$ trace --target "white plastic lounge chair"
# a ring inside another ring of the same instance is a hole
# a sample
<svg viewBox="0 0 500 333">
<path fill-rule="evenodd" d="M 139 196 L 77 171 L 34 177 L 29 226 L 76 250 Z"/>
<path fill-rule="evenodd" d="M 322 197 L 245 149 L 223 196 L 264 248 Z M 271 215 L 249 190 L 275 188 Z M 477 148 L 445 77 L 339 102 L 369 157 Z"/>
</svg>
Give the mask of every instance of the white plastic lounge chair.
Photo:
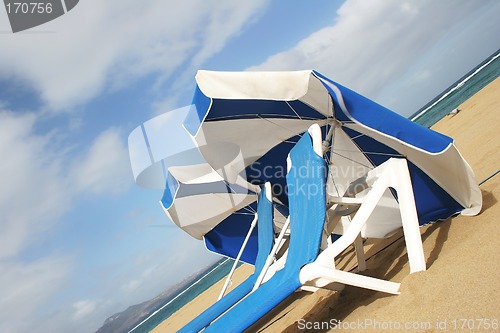
<svg viewBox="0 0 500 333">
<path fill-rule="evenodd" d="M 335 258 L 350 245 L 354 245 L 358 262 L 358 271 L 364 271 L 366 266 L 361 235 L 361 230 L 369 221 L 369 217 L 379 202 L 386 190 L 390 188 L 397 192 L 402 224 L 409 258 L 411 273 L 426 269 L 412 187 L 406 160 L 402 159 L 391 158 L 383 164 L 369 172 L 363 177 L 351 183 L 343 197 L 327 197 L 328 218 L 323 233 L 322 251 L 314 263 L 306 266 L 302 269 L 299 277 L 302 284 L 301 289 L 305 290 L 314 291 L 331 283 L 336 282 L 394 294 L 398 294 L 400 284 L 335 269 Z M 355 214 L 351 222 L 344 229 L 343 235 L 334 242 L 329 242 L 331 234 L 341 217 Z M 285 258 L 280 258 L 267 272 L 267 276 L 258 279 L 257 283 L 266 281 L 278 270 L 282 268 Z M 313 142 L 322 142 L 317 131 L 310 130 L 309 133 L 317 133 L 318 138 L 313 138 Z M 266 274 L 266 265 L 261 275 Z M 360 197 L 359 192 L 368 193 Z"/>
<path fill-rule="evenodd" d="M 342 236 L 318 255 L 323 234 L 327 203 L 325 190 L 326 166 L 322 157 L 321 132 L 318 125 L 313 125 L 292 150 L 289 156 L 287 180 L 289 191 L 290 225 L 290 243 L 284 268 L 278 271 L 264 284 L 207 328 L 206 332 L 217 332 L 224 331 L 239 332 L 244 331 L 296 290 L 308 282 L 320 287 L 328 283 L 337 282 L 392 293 L 398 293 L 399 284 L 347 272 L 336 270 L 334 264 L 335 257 L 354 242 L 358 237 L 361 229 L 386 189 L 392 186 L 397 192 L 401 207 L 403 226 L 410 259 L 411 271 L 425 270 L 425 266 L 417 216 L 412 194 L 408 171 L 404 171 L 405 160 L 390 160 L 368 174 L 365 181 L 372 187 L 364 198 L 333 198 L 334 203 L 343 205 L 352 204 L 359 205 L 358 210 L 350 225 Z"/>
</svg>

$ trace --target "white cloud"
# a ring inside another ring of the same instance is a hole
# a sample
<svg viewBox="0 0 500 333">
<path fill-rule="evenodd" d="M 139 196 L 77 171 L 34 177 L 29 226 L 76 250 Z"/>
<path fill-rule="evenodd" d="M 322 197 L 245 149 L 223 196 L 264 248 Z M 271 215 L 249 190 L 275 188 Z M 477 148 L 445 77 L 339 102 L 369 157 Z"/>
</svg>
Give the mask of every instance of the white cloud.
<svg viewBox="0 0 500 333">
<path fill-rule="evenodd" d="M 73 303 L 74 314 L 73 315 L 73 319 L 77 320 L 81 320 L 84 319 L 93 313 L 97 306 L 98 302 L 92 300 L 84 299 Z"/>
<path fill-rule="evenodd" d="M 101 281 L 98 286 L 98 290 L 94 290 L 93 294 L 98 296 L 101 301 L 90 301 L 97 306 L 94 310 L 77 323 L 78 328 L 72 327 L 62 316 L 59 320 L 59 327 L 67 327 L 74 331 L 88 332 L 97 330 L 107 318 L 116 313 L 124 310 L 129 306 L 143 302 L 151 299 L 193 273 L 193 269 L 200 268 L 215 260 L 217 256 L 208 252 L 200 241 L 196 240 L 179 230 L 170 230 L 161 233 L 161 237 L 168 237 L 168 234 L 176 233 L 167 247 L 159 242 L 152 242 L 148 248 L 127 260 L 132 265 L 123 265 L 123 263 L 109 263 L 104 275 L 100 276 Z M 131 231 L 139 242 L 140 234 L 136 229 Z M 74 308 L 72 316 L 74 319 Z"/>
<path fill-rule="evenodd" d="M 144 284 L 153 273 L 158 270 L 158 265 L 155 265 L 146 269 L 145 269 L 139 277 L 135 276 L 134 277 L 133 279 L 123 284 L 121 288 L 124 292 L 130 293 L 135 291 Z"/>
<path fill-rule="evenodd" d="M 262 64 L 249 68 L 249 70 L 292 70 L 310 68 L 315 69 L 338 82 L 372 98 L 379 96 L 388 86 L 393 85 L 410 73 L 418 63 L 431 56 L 432 51 L 447 47 L 448 40 L 464 29 L 468 29 L 468 21 L 474 20 L 481 25 L 481 20 L 477 17 L 482 5 L 496 6 L 497 15 L 500 7 L 489 0 L 472 2 L 447 0 L 438 2 L 430 0 L 421 1 L 379 0 L 370 1 L 356 0 L 348 0 L 339 9 L 335 20 L 332 25 L 317 31 L 298 43 L 293 48 L 271 56 Z M 435 94 L 445 88 L 437 86 L 433 80 L 449 82 L 458 79 L 455 66 L 450 73 L 439 73 L 446 78 L 431 76 L 420 76 Z M 459 40 L 453 40 L 465 53 L 453 54 L 459 59 L 467 57 L 468 48 L 473 47 Z M 488 53 L 484 54 L 484 47 L 491 43 L 483 42 L 482 57 L 468 66 L 473 66 L 486 57 Z M 399 105 L 406 112 L 414 106 L 402 100 Z M 484 26 L 479 26 L 474 29 L 476 34 L 489 32 Z M 449 59 L 436 56 L 443 63 Z M 427 70 L 433 72 L 435 68 L 427 67 L 421 71 Z M 418 100 L 417 105 L 421 106 L 426 100 Z M 480 35 L 475 38 L 489 38 Z M 424 96 L 428 100 L 434 96 Z M 411 101 L 415 103 L 415 97 Z"/>
<path fill-rule="evenodd" d="M 202 267 L 217 257 L 203 249 L 203 245 L 179 230 L 179 235 L 172 244 L 172 249 L 167 254 L 164 246 L 154 245 L 129 260 L 134 265 L 126 266 L 121 262 L 109 264 L 104 275 L 99 275 L 100 280 L 95 287 L 80 298 L 73 300 L 68 295 L 61 297 L 59 306 L 52 303 L 55 295 L 60 295 L 68 285 L 75 263 L 73 258 L 54 255 L 31 263 L 24 264 L 14 260 L 0 261 L 0 283 L 3 287 L 0 302 L 0 332 L 92 332 L 98 329 L 108 317 L 133 305 L 150 299 L 192 273 L 193 267 Z M 193 253 L 200 254 L 193 257 Z M 86 284 L 83 288 L 89 288 Z"/>
<path fill-rule="evenodd" d="M 0 110 L 0 154 L 4 158 L 0 166 L 0 175 L 2 175 L 2 186 L 0 190 L 0 228 L 2 232 L 0 239 L 0 258 L 15 257 L 28 246 L 43 241 L 65 212 L 71 208 L 71 202 L 75 195 L 83 191 L 100 194 L 122 194 L 132 183 L 128 153 L 125 146 L 125 139 L 120 137 L 119 130 L 112 128 L 105 131 L 96 138 L 86 154 L 71 159 L 78 160 L 78 164 L 68 166 L 64 161 L 68 158 L 65 151 L 67 147 L 55 147 L 51 144 L 53 136 L 36 134 L 34 128 L 37 119 L 34 114 L 17 115 L 11 112 Z"/>
<path fill-rule="evenodd" d="M 128 188 L 132 181 L 127 152 L 124 145 L 125 138 L 120 138 L 120 131 L 112 128 L 100 134 L 93 142 L 87 152 L 80 153 L 68 148 L 68 144 L 62 144 L 55 139 L 59 133 L 55 131 L 48 135 L 38 134 L 36 130 L 38 119 L 33 113 L 19 114 L 0 109 L 0 154 L 3 158 L 0 164 L 0 172 L 2 179 L 0 190 L 0 282 L 2 288 L 2 297 L 0 297 L 0 332 L 24 332 L 39 327 L 43 320 L 38 317 L 44 313 L 57 319 L 58 326 L 53 323 L 47 323 L 47 331 L 66 331 L 60 327 L 75 327 L 67 318 L 78 320 L 97 316 L 91 311 L 99 306 L 99 302 L 93 301 L 74 303 L 74 313 L 62 309 L 51 313 L 44 307 L 48 304 L 52 304 L 59 294 L 66 288 L 65 284 L 71 276 L 74 262 L 76 258 L 52 253 L 39 253 L 32 251 L 52 238 L 62 224 L 65 213 L 72 208 L 73 199 L 82 193 L 115 194 L 121 193 Z M 67 160 L 78 160 L 80 164 L 70 164 Z M 88 324 L 95 327 L 95 322 Z"/>
<path fill-rule="evenodd" d="M 2 186 L 0 192 L 0 228 L 2 232 L 0 239 L 0 258 L 15 256 L 20 253 L 27 244 L 35 242 L 41 234 L 50 229 L 58 218 L 67 210 L 69 200 L 66 180 L 61 171 L 60 157 L 55 156 L 49 145 L 50 136 L 44 136 L 36 135 L 33 128 L 35 121 L 34 115 L 15 115 L 9 111 L 0 111 L 0 154 L 3 160 L 0 164 L 0 175 L 2 175 Z"/>
<path fill-rule="evenodd" d="M 159 74 L 159 80 L 167 79 L 181 66 L 197 66 L 220 50 L 229 38 L 236 35 L 262 8 L 264 0 L 248 2 L 189 0 L 178 2 L 157 0 L 145 2 L 128 0 L 96 1 L 82 1 L 68 14 L 25 33 L 1 34 L 2 51 L 0 55 L 0 77 L 16 77 L 37 90 L 50 109 L 60 110 L 84 103 L 111 86 L 116 89 L 130 84 L 133 80 L 152 73 Z M 0 30 L 10 30 L 6 18 L 0 26 Z M 37 31 L 49 31 L 46 33 L 32 33 Z"/>
<path fill-rule="evenodd" d="M 99 194 L 108 193 L 116 194 L 125 192 L 131 184 L 133 178 L 131 172 L 128 151 L 118 129 L 110 128 L 102 133 L 94 140 L 85 156 L 78 160 L 72 171 L 73 178 L 79 190 L 84 191 L 88 191 Z"/>
<path fill-rule="evenodd" d="M 49 298 L 55 293 L 62 289 L 69 277 L 71 269 L 71 261 L 68 257 L 55 256 L 50 258 L 45 258 L 29 263 L 21 263 L 8 260 L 6 261 L 0 261 L 0 284 L 2 287 L 2 297 L 0 297 L 0 332 L 26 332 L 31 331 L 30 327 L 35 320 L 34 313 L 40 310 Z"/>
</svg>

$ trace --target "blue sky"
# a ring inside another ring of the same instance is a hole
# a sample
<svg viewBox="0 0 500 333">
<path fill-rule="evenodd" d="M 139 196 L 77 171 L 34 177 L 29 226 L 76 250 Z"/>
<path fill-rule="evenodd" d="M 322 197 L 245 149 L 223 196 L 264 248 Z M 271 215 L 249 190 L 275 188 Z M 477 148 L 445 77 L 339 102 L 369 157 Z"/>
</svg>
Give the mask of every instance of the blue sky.
<svg viewBox="0 0 500 333">
<path fill-rule="evenodd" d="M 176 1 L 84 0 L 67 14 L 51 22 L 24 32 L 11 34 L 5 10 L 0 9 L 0 147 L 2 184 L 0 188 L 0 332 L 94 332 L 107 317 L 133 304 L 149 299 L 217 258 L 206 251 L 201 243 L 173 226 L 167 219 L 158 203 L 162 191 L 139 188 L 134 184 L 127 151 L 127 135 L 137 126 L 156 115 L 189 104 L 194 87 L 194 75 L 198 69 L 233 70 L 285 70 L 314 69 L 405 116 L 411 114 L 500 47 L 498 41 L 500 6 L 499 1 L 409 1 L 391 0 L 355 1 L 214 1 L 196 0 Z"/>
</svg>

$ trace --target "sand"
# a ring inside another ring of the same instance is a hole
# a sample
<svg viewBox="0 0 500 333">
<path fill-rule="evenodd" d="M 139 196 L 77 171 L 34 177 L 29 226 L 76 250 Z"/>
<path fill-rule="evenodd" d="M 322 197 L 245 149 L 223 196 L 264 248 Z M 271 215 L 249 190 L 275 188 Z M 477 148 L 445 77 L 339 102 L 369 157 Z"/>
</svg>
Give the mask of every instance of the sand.
<svg viewBox="0 0 500 333">
<path fill-rule="evenodd" d="M 249 329 L 250 332 L 321 332 L 352 331 L 382 332 L 401 331 L 430 332 L 500 332 L 500 229 L 498 225 L 500 210 L 497 200 L 500 196 L 500 173 L 480 186 L 483 196 L 483 207 L 481 213 L 474 217 L 457 216 L 442 222 L 421 228 L 421 232 L 428 271 L 410 274 L 404 243 L 400 233 L 386 240 L 368 241 L 365 246 L 368 255 L 367 270 L 363 274 L 401 283 L 400 295 L 394 296 L 348 286 L 341 292 L 322 289 L 314 293 L 302 291 L 294 293 L 279 306 Z M 500 170 L 500 78 L 498 78 L 461 105 L 459 114 L 447 116 L 431 128 L 454 138 L 457 146 L 474 171 L 479 182 Z M 215 301 L 222 287 L 222 280 L 158 326 L 153 332 L 175 332 Z M 245 264 L 237 270 L 233 286 L 252 273 L 253 267 Z M 339 265 L 348 269 L 354 266 L 352 250 L 348 250 Z M 336 328 L 332 324 L 341 322 Z"/>
</svg>

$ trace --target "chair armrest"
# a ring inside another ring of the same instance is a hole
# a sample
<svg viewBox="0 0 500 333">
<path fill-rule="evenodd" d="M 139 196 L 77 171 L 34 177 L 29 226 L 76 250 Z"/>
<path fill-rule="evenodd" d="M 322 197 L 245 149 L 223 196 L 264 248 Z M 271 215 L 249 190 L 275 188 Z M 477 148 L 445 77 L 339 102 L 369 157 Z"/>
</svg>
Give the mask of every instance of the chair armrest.
<svg viewBox="0 0 500 333">
<path fill-rule="evenodd" d="M 364 202 L 363 201 L 364 198 L 346 197 L 339 197 L 329 196 L 327 200 L 327 205 L 331 206 L 331 205 L 335 204 L 350 205 L 360 205 Z"/>
</svg>

